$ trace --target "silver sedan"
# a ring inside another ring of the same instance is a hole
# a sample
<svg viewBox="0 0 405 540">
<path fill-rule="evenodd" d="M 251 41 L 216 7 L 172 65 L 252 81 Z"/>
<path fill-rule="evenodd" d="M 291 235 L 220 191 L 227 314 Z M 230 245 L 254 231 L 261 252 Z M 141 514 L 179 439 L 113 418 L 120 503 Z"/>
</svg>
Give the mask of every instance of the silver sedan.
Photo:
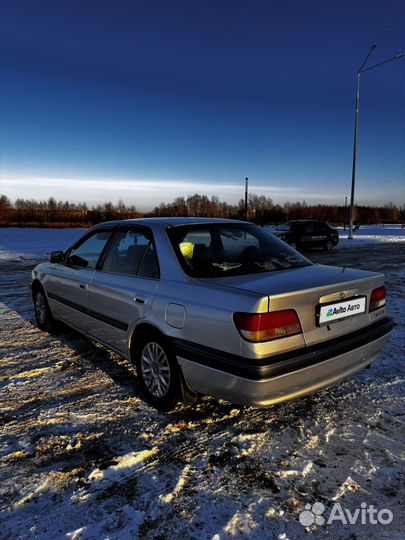
<svg viewBox="0 0 405 540">
<path fill-rule="evenodd" d="M 171 410 L 180 399 L 193 403 L 199 394 L 208 394 L 238 403 L 265 406 L 301 396 L 332 384 L 370 364 L 377 356 L 388 339 L 394 323 L 386 316 L 383 275 L 354 269 L 316 265 L 267 231 L 247 222 L 197 218 L 153 218 L 110 222 L 94 226 L 66 251 L 52 252 L 49 261 L 38 265 L 32 272 L 32 291 L 37 322 L 40 328 L 48 329 L 54 320 L 60 320 L 135 363 L 140 384 L 146 398 L 159 410 Z"/>
</svg>

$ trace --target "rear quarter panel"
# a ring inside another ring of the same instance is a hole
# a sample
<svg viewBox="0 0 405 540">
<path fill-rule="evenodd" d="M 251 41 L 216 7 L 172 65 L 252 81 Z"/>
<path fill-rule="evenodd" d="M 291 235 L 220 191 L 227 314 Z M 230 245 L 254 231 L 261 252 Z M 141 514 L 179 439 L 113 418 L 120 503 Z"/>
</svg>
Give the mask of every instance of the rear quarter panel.
<svg viewBox="0 0 405 540">
<path fill-rule="evenodd" d="M 233 313 L 238 312 L 251 312 L 264 313 L 269 311 L 269 297 L 242 290 L 229 289 L 219 286 L 206 284 L 196 279 L 190 279 L 189 282 L 179 282 L 168 280 L 161 280 L 157 289 L 153 305 L 148 321 L 170 337 L 178 338 L 226 352 L 253 358 L 261 358 L 271 352 L 287 351 L 304 346 L 303 336 L 295 336 L 267 344 L 264 348 L 263 344 L 249 343 L 242 339 L 233 321 Z M 174 304 L 185 307 L 184 328 L 173 328 L 166 320 L 167 305 Z"/>
</svg>

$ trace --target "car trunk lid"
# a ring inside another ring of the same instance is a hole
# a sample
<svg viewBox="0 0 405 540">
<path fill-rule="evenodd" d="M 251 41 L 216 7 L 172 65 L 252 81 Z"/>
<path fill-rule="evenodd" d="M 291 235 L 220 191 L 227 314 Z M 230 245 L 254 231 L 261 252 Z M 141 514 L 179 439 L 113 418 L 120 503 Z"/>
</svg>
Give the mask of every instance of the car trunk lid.
<svg viewBox="0 0 405 540">
<path fill-rule="evenodd" d="M 369 300 L 372 290 L 383 284 L 383 275 L 344 267 L 335 267 L 320 265 L 309 266 L 282 271 L 277 271 L 260 274 L 204 279 L 204 281 L 214 283 L 218 285 L 251 291 L 269 297 L 269 310 L 274 311 L 288 309 L 295 309 L 300 319 L 306 344 L 310 345 L 340 336 L 366 326 L 375 320 L 376 315 L 368 313 Z M 320 304 L 337 304 L 351 298 L 366 296 L 366 311 L 329 324 L 319 325 L 317 317 L 317 309 Z"/>
</svg>

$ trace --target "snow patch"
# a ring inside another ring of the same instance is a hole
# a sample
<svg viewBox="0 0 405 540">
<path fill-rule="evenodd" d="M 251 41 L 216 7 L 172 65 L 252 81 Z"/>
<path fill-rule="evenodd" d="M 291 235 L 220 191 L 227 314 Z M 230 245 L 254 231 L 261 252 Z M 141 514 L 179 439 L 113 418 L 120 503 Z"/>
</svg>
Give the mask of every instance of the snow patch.
<svg viewBox="0 0 405 540">
<path fill-rule="evenodd" d="M 112 513 L 106 518 L 96 522 L 67 533 L 66 536 L 69 540 L 99 540 L 103 538 L 110 540 L 119 540 L 128 539 L 135 540 L 138 536 L 138 530 L 144 519 L 144 512 L 137 511 L 131 505 L 124 505 L 121 509 Z"/>
<path fill-rule="evenodd" d="M 88 477 L 89 481 L 96 482 L 106 480 L 119 480 L 119 477 L 123 476 L 127 476 L 136 471 L 139 465 L 145 461 L 157 455 L 160 449 L 156 447 L 150 450 L 145 450 L 137 452 L 131 452 L 123 456 L 114 459 L 114 464 L 106 468 L 101 470 L 98 468 L 92 471 Z"/>
</svg>

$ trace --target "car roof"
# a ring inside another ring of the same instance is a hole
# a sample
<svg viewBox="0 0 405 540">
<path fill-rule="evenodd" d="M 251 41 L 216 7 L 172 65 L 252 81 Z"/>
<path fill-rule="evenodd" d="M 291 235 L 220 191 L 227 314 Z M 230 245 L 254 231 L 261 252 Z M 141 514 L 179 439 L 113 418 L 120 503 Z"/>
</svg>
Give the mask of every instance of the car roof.
<svg viewBox="0 0 405 540">
<path fill-rule="evenodd" d="M 291 220 L 286 223 L 315 223 L 313 222 L 320 223 L 325 223 L 319 220 L 311 219 L 298 219 L 296 220 Z"/>
<path fill-rule="evenodd" d="M 319 219 L 291 219 L 285 223 L 299 223 L 303 225 L 306 223 L 322 223 L 325 225 L 327 225 L 328 224 L 324 222 L 326 221 L 322 221 Z"/>
<path fill-rule="evenodd" d="M 128 219 L 122 220 L 117 220 L 101 223 L 98 226 L 113 225 L 117 225 L 121 224 L 126 225 L 157 225 L 173 227 L 174 226 L 197 224 L 220 223 L 249 223 L 238 220 L 214 218 L 190 217 L 153 217 L 151 218 Z"/>
</svg>

